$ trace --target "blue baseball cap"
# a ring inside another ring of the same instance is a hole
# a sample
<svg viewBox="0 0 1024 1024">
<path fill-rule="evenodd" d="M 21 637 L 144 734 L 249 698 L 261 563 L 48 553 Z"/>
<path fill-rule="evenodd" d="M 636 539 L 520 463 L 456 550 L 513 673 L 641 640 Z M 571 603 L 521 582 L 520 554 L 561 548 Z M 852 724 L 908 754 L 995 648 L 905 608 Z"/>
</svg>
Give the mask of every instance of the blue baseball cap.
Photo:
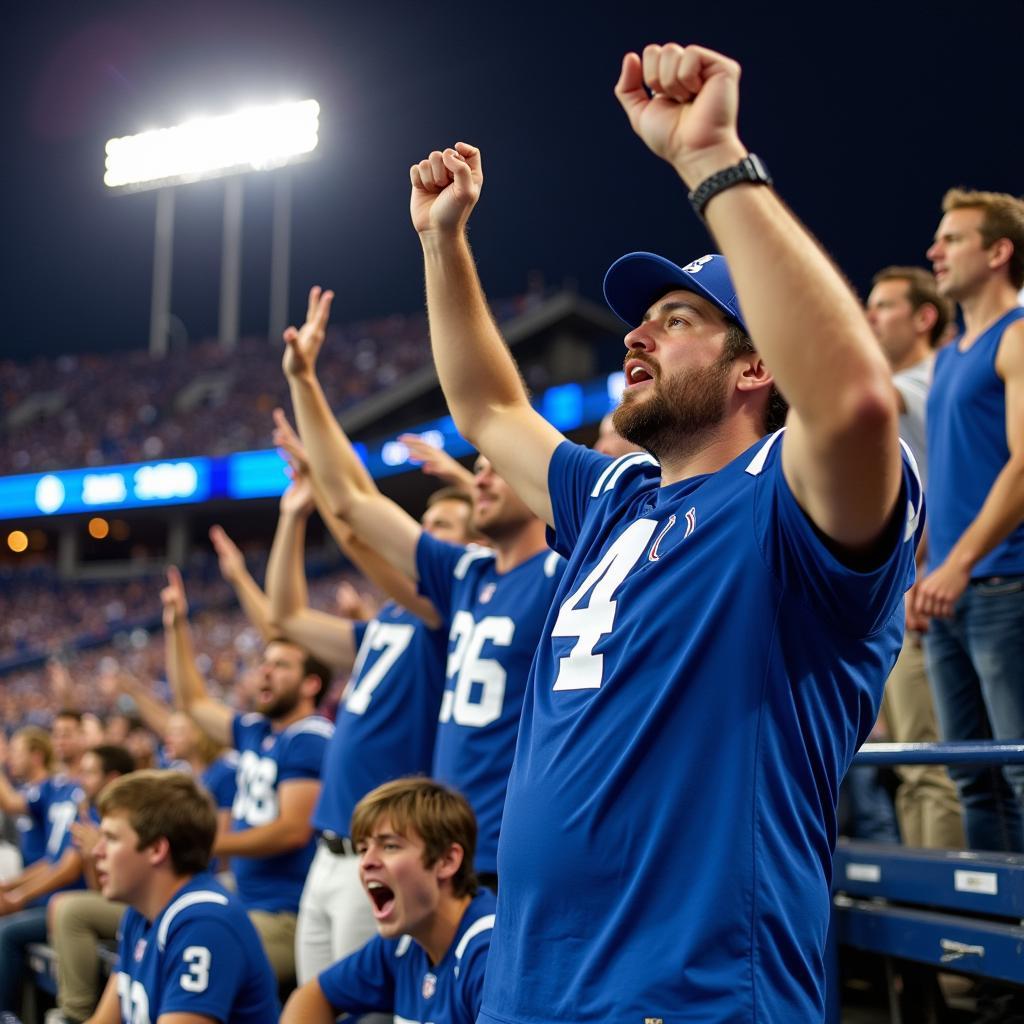
<svg viewBox="0 0 1024 1024">
<path fill-rule="evenodd" d="M 736 321 L 746 331 L 746 327 L 725 258 L 719 254 L 709 254 L 680 267 L 663 257 L 649 252 L 634 252 L 621 257 L 610 266 L 604 278 L 603 287 L 605 299 L 612 311 L 631 328 L 638 326 L 651 305 L 669 291 L 683 289 L 697 293 L 711 302 L 728 317 Z"/>
</svg>

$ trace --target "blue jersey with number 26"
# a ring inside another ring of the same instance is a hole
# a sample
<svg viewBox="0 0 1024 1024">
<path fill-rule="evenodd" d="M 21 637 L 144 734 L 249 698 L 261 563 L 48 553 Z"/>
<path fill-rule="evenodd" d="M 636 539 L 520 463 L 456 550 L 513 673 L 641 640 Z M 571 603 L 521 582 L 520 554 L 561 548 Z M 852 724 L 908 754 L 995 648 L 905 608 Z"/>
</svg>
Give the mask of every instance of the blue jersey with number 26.
<svg viewBox="0 0 1024 1024">
<path fill-rule="evenodd" d="M 494 551 L 480 547 L 461 547 L 439 541 L 423 533 L 416 549 L 420 591 L 433 602 L 450 629 L 446 679 L 434 756 L 434 777 L 460 790 L 472 806 L 478 822 L 478 841 L 475 866 L 481 872 L 495 872 L 498 834 L 528 674 L 547 613 L 566 562 L 554 552 L 541 552 L 504 574 L 496 572 Z"/>
<path fill-rule="evenodd" d="M 761 441 L 717 472 L 660 487 L 660 468 L 644 453 L 614 461 L 566 442 L 555 451 L 548 471 L 557 547 L 570 558 L 531 677 L 502 826 L 497 921 L 481 1019 L 486 1024 L 649 1020 L 709 1024 L 787 1024 L 824 1019 L 823 951 L 829 915 L 836 793 L 851 759 L 875 721 L 885 681 L 903 640 L 903 594 L 913 581 L 915 544 L 923 521 L 920 483 L 912 463 L 905 460 L 898 521 L 876 567 L 857 572 L 836 558 L 798 505 L 781 469 L 782 432 Z"/>
<path fill-rule="evenodd" d="M 233 722 L 234 745 L 239 752 L 236 794 L 231 814 L 233 831 L 242 831 L 275 821 L 279 814 L 278 786 L 292 779 L 319 779 L 325 749 L 333 730 L 331 723 L 320 716 L 308 716 L 279 731 L 273 731 L 269 718 L 257 713 L 236 716 Z M 312 838 L 304 846 L 281 854 L 263 857 L 232 857 L 232 865 L 240 898 L 248 909 L 296 912 L 307 872 L 315 852 L 316 839 Z"/>
<path fill-rule="evenodd" d="M 229 894 L 209 873 L 192 877 L 150 923 L 135 909 L 127 908 L 120 927 L 117 981 L 121 1024 L 155 1024 L 161 1016 L 177 1013 L 198 1015 L 226 1024 L 262 1024 L 277 1020 L 280 1012 L 274 974 L 255 929 L 237 898 Z"/>
</svg>

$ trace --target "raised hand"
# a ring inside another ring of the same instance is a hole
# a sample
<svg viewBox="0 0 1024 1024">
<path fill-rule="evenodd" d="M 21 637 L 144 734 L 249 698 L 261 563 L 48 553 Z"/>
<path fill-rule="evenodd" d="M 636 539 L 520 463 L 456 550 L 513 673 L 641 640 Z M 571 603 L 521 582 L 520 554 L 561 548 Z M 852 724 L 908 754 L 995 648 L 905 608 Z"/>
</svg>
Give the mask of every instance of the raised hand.
<svg viewBox="0 0 1024 1024">
<path fill-rule="evenodd" d="M 291 469 L 293 474 L 308 473 L 309 469 L 307 453 L 298 434 L 287 418 L 283 409 L 275 408 L 273 412 L 274 426 L 272 437 L 274 445 L 282 450 Z"/>
<path fill-rule="evenodd" d="M 455 147 L 433 152 L 426 158 L 410 168 L 411 191 L 410 210 L 413 225 L 420 234 L 432 232 L 451 233 L 462 230 L 480 195 L 483 179 L 480 151 L 467 143 L 457 142 Z"/>
<path fill-rule="evenodd" d="M 218 559 L 220 571 L 225 581 L 231 583 L 241 574 L 247 571 L 244 557 L 240 549 L 220 525 L 215 525 L 210 528 L 209 537 Z"/>
<path fill-rule="evenodd" d="M 282 335 L 286 345 L 282 363 L 285 374 L 290 377 L 312 376 L 315 371 L 315 362 L 325 339 L 327 325 L 334 296 L 332 291 L 323 291 L 318 285 L 310 289 L 306 320 L 301 329 L 289 325 Z"/>
<path fill-rule="evenodd" d="M 408 450 L 413 461 L 420 464 L 423 473 L 434 476 L 448 484 L 464 488 L 472 488 L 473 474 L 442 449 L 437 447 L 416 434 L 402 434 L 398 439 Z"/>
<path fill-rule="evenodd" d="M 160 596 L 163 609 L 163 623 L 165 628 L 170 628 L 187 619 L 188 607 L 183 580 L 179 569 L 172 565 L 167 567 L 167 586 L 162 589 Z"/>
<path fill-rule="evenodd" d="M 687 183 L 693 188 L 708 175 L 742 159 L 746 154 L 737 132 L 740 68 L 736 61 L 706 48 L 668 43 L 644 47 L 642 58 L 634 52 L 625 55 L 615 93 L 634 130 L 652 151 L 673 165 Z"/>
<path fill-rule="evenodd" d="M 364 596 L 349 581 L 342 581 L 338 586 L 335 593 L 335 605 L 341 617 L 351 620 L 364 621 L 371 619 L 374 614 L 374 609 Z"/>
</svg>

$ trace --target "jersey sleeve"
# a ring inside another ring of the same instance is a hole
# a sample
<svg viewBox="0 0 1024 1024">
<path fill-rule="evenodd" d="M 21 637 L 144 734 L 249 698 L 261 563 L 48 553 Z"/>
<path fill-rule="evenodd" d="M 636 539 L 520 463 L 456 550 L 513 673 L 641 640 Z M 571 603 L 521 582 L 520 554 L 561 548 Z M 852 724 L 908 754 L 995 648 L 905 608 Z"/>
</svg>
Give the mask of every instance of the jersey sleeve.
<svg viewBox="0 0 1024 1024">
<path fill-rule="evenodd" d="M 421 535 L 416 548 L 416 564 L 419 581 L 419 591 L 431 601 L 445 622 L 450 621 L 452 614 L 452 593 L 456 570 L 460 562 L 472 549 L 436 540 L 424 531 Z"/>
<path fill-rule="evenodd" d="M 908 449 L 903 444 L 903 481 L 897 507 L 902 521 L 898 530 L 892 529 L 892 546 L 878 566 L 864 571 L 853 570 L 835 555 L 796 500 L 782 470 L 781 443 L 771 443 L 763 459 L 759 452 L 746 471 L 759 477 L 755 487 L 754 526 L 764 558 L 785 591 L 795 592 L 813 612 L 826 618 L 841 633 L 855 637 L 866 637 L 890 620 L 914 580 L 916 547 L 924 524 L 923 493 L 917 467 Z"/>
<path fill-rule="evenodd" d="M 49 779 L 43 784 L 31 784 L 20 786 L 18 790 L 25 800 L 28 815 L 38 823 L 45 823 L 47 803 L 49 792 Z"/>
<path fill-rule="evenodd" d="M 369 625 L 369 621 L 352 621 L 354 651 L 355 650 L 358 652 L 361 647 Z"/>
<path fill-rule="evenodd" d="M 202 775 L 201 782 L 213 798 L 215 806 L 219 809 L 230 809 L 235 799 L 237 784 L 236 778 L 238 759 L 237 754 L 229 753 L 220 757 L 211 764 Z"/>
<path fill-rule="evenodd" d="M 321 779 L 324 754 L 330 737 L 333 733 L 333 727 L 330 722 L 317 716 L 306 719 L 292 727 L 295 731 L 291 735 L 286 749 L 281 753 L 277 778 L 278 784 L 295 779 L 313 779 L 317 780 Z"/>
<path fill-rule="evenodd" d="M 318 981 L 326 999 L 334 1009 L 354 1014 L 377 1011 L 392 1012 L 394 1008 L 395 979 L 394 966 L 394 942 L 374 937 L 359 950 L 329 967 L 318 976 Z"/>
<path fill-rule="evenodd" d="M 481 1011 L 485 972 L 490 943 L 490 930 L 475 938 L 460 961 L 458 980 L 460 1002 L 465 1011 L 465 1016 L 459 1021 L 452 1024 L 475 1024 Z"/>
<path fill-rule="evenodd" d="M 559 444 L 552 456 L 548 472 L 548 485 L 554 520 L 553 529 L 549 527 L 547 537 L 549 547 L 568 558 L 576 542 L 593 493 L 602 476 L 617 461 L 567 440 Z"/>
<path fill-rule="evenodd" d="M 239 955 L 238 939 L 225 922 L 206 915 L 191 921 L 185 921 L 169 936 L 161 963 L 161 996 L 160 1015 L 172 1013 L 189 1013 L 207 1016 L 221 1022 L 228 1022 L 244 982 L 247 960 Z"/>
</svg>

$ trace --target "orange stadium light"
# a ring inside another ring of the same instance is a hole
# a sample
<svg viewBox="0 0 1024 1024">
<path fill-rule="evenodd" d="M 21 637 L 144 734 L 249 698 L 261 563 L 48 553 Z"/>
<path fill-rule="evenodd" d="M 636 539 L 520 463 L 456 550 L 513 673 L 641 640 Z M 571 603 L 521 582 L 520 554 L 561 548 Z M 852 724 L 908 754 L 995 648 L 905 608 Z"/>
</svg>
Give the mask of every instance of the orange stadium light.
<svg viewBox="0 0 1024 1024">
<path fill-rule="evenodd" d="M 318 146 L 320 106 L 314 99 L 297 102 L 249 108 L 231 115 L 198 119 L 176 126 L 108 140 L 106 144 L 106 169 L 103 182 L 110 188 L 152 188 L 244 172 L 275 169 L 307 156 Z"/>
</svg>

